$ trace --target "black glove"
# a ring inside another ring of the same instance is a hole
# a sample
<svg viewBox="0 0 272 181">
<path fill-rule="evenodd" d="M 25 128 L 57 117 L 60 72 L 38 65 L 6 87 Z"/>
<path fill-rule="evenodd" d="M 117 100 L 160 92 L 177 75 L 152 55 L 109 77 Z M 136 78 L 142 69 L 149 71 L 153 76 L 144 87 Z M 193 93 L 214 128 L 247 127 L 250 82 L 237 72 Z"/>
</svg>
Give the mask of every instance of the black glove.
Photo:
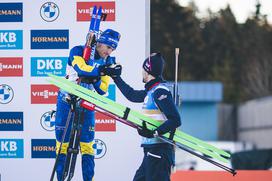
<svg viewBox="0 0 272 181">
<path fill-rule="evenodd" d="M 122 70 L 122 66 L 119 64 L 113 64 L 109 65 L 103 65 L 99 67 L 100 71 L 100 75 L 107 75 L 113 77 L 117 77 L 121 75 Z"/>
<path fill-rule="evenodd" d="M 94 76 L 90 77 L 78 77 L 81 78 L 81 83 L 92 84 L 97 82 L 102 78 L 99 76 Z"/>
<path fill-rule="evenodd" d="M 142 128 L 137 128 L 138 134 L 144 137 L 149 138 L 154 138 L 157 132 L 156 130 L 151 130 L 147 129 L 147 127 L 145 121 L 143 121 L 142 126 Z"/>
</svg>

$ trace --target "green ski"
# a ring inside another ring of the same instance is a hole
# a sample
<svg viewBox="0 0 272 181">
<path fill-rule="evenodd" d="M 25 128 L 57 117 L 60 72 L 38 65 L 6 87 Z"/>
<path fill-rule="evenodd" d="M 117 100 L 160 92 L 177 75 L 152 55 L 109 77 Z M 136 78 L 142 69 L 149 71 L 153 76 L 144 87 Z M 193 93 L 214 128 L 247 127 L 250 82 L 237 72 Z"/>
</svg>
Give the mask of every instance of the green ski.
<svg viewBox="0 0 272 181">
<path fill-rule="evenodd" d="M 136 111 L 132 110 L 127 107 L 117 103 L 109 99 L 94 92 L 84 88 L 65 79 L 54 75 L 48 75 L 52 78 L 48 81 L 59 87 L 63 90 L 75 95 L 87 101 L 88 101 L 105 110 L 112 113 L 117 116 L 121 118 L 125 116 L 126 111 L 129 109 L 129 115 L 128 113 L 125 119 L 140 127 L 142 126 L 142 122 L 145 121 L 148 129 L 154 129 L 160 125 L 161 123 Z M 201 140 L 187 134 L 181 131 L 177 130 L 172 140 L 187 147 L 197 152 L 201 153 L 217 160 L 225 163 L 229 163 L 230 154 L 211 145 Z M 168 133 L 162 136 L 166 137 L 164 138 L 169 138 L 170 134 Z"/>
</svg>

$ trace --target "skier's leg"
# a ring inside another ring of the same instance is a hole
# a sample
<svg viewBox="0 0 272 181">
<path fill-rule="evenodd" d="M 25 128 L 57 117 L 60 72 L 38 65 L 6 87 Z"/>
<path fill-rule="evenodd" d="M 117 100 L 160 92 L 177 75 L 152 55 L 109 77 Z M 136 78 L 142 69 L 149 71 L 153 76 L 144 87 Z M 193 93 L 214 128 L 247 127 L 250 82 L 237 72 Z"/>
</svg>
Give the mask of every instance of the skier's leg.
<svg viewBox="0 0 272 181">
<path fill-rule="evenodd" d="M 95 115 L 94 111 L 88 111 L 86 110 L 84 117 L 84 123 L 82 129 L 82 133 L 80 141 L 80 149 L 82 156 L 82 168 L 83 180 L 86 181 L 91 181 L 93 180 L 94 172 L 94 165 L 95 167 L 94 158 L 94 151 L 93 147 L 94 133 L 95 119 Z"/>
<path fill-rule="evenodd" d="M 154 147 L 147 150 L 146 157 L 147 157 L 145 167 L 146 181 L 155 181 L 153 180 L 160 181 L 170 181 L 171 169 L 172 163 L 173 165 L 172 160 L 173 155 L 172 153 L 172 149 L 167 147 Z"/>
<path fill-rule="evenodd" d="M 61 145 L 61 142 L 63 137 L 64 132 L 66 123 L 70 109 L 70 105 L 65 101 L 65 94 L 64 94 L 61 92 L 59 92 L 57 101 L 57 105 L 55 122 L 55 126 L 56 144 L 56 154 L 58 154 L 60 149 L 60 153 L 58 160 L 57 167 L 56 166 L 57 177 L 59 181 L 61 180 L 62 175 L 64 166 L 65 158 L 67 154 L 67 152 L 69 137 L 71 128 L 71 124 L 67 129 L 66 136 L 65 135 L 64 141 Z M 61 148 L 60 148 L 60 144 L 61 146 Z"/>
<path fill-rule="evenodd" d="M 140 166 L 137 170 L 134 176 L 133 181 L 145 181 L 145 166 L 146 156 L 144 156 L 143 160 Z"/>
</svg>

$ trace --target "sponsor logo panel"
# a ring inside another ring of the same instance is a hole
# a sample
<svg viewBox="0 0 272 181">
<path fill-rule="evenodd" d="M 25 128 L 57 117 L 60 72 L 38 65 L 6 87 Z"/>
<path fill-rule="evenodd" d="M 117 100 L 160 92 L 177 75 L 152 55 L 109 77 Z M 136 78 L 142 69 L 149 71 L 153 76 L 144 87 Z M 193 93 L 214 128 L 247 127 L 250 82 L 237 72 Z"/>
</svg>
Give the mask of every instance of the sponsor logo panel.
<svg viewBox="0 0 272 181">
<path fill-rule="evenodd" d="M 23 76 L 23 58 L 21 57 L 0 57 L 0 77 L 20 76 Z"/>
<path fill-rule="evenodd" d="M 93 150 L 94 148 L 95 159 L 99 159 L 105 156 L 105 155 L 107 151 L 107 147 L 106 145 L 102 140 L 98 139 L 94 139 Z"/>
<path fill-rule="evenodd" d="M 0 30 L 0 49 L 22 49 L 23 47 L 23 31 L 21 30 Z"/>
<path fill-rule="evenodd" d="M 113 1 L 111 2 L 77 2 L 77 21 L 90 21 L 91 18 L 92 8 L 89 7 L 97 6 L 97 7 L 101 6 L 102 8 L 102 13 L 103 13 L 107 14 L 106 21 L 115 21 L 115 10 L 116 12 L 115 6 L 115 2 Z"/>
<path fill-rule="evenodd" d="M 23 131 L 23 112 L 0 112 L 0 131 Z"/>
<path fill-rule="evenodd" d="M 23 139 L 0 139 L 0 158 L 23 158 L 24 156 L 24 146 Z"/>
<path fill-rule="evenodd" d="M 31 30 L 31 49 L 68 49 L 69 47 L 69 30 Z"/>
<path fill-rule="evenodd" d="M 59 88 L 53 85 L 47 84 L 39 84 L 35 85 L 31 85 L 31 104 L 56 104 L 57 97 Z"/>
<path fill-rule="evenodd" d="M 60 76 L 65 76 L 66 68 L 67 63 L 68 59 L 67 57 L 31 57 L 31 76 L 39 76 L 43 77 L 47 76 L 48 73 Z"/>
<path fill-rule="evenodd" d="M 31 142 L 31 158 L 55 158 L 56 156 L 56 140 L 54 139 L 32 139 Z"/>
<path fill-rule="evenodd" d="M 14 92 L 11 86 L 10 86 L 6 84 L 0 84 L 0 104 L 7 104 L 11 102 L 14 96 Z"/>
<path fill-rule="evenodd" d="M 40 123 L 43 129 L 47 131 L 54 131 L 55 129 L 55 113 L 51 114 L 53 113 L 50 111 L 46 112 L 42 115 L 42 116 L 40 120 Z"/>
<path fill-rule="evenodd" d="M 95 131 L 116 131 L 116 121 L 114 119 L 99 112 L 98 113 L 97 111 L 95 116 L 96 118 L 95 123 L 96 121 L 95 127 Z"/>
<path fill-rule="evenodd" d="M 23 4 L 21 3 L 0 3 L 0 22 L 22 22 L 23 20 Z"/>
<path fill-rule="evenodd" d="M 58 17 L 60 12 L 59 8 L 55 3 L 51 2 L 47 2 L 43 4 L 40 9 L 40 15 L 44 21 L 51 22 L 55 21 Z"/>
</svg>

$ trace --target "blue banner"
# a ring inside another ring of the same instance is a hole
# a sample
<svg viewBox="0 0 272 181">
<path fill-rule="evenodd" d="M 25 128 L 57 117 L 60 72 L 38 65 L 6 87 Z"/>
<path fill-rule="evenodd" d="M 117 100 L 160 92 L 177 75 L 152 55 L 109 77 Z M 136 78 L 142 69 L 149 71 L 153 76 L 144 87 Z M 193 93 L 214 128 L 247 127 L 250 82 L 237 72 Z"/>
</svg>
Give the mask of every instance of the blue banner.
<svg viewBox="0 0 272 181">
<path fill-rule="evenodd" d="M 23 4 L 21 3 L 0 3 L 0 22 L 22 22 L 23 20 Z"/>
</svg>

